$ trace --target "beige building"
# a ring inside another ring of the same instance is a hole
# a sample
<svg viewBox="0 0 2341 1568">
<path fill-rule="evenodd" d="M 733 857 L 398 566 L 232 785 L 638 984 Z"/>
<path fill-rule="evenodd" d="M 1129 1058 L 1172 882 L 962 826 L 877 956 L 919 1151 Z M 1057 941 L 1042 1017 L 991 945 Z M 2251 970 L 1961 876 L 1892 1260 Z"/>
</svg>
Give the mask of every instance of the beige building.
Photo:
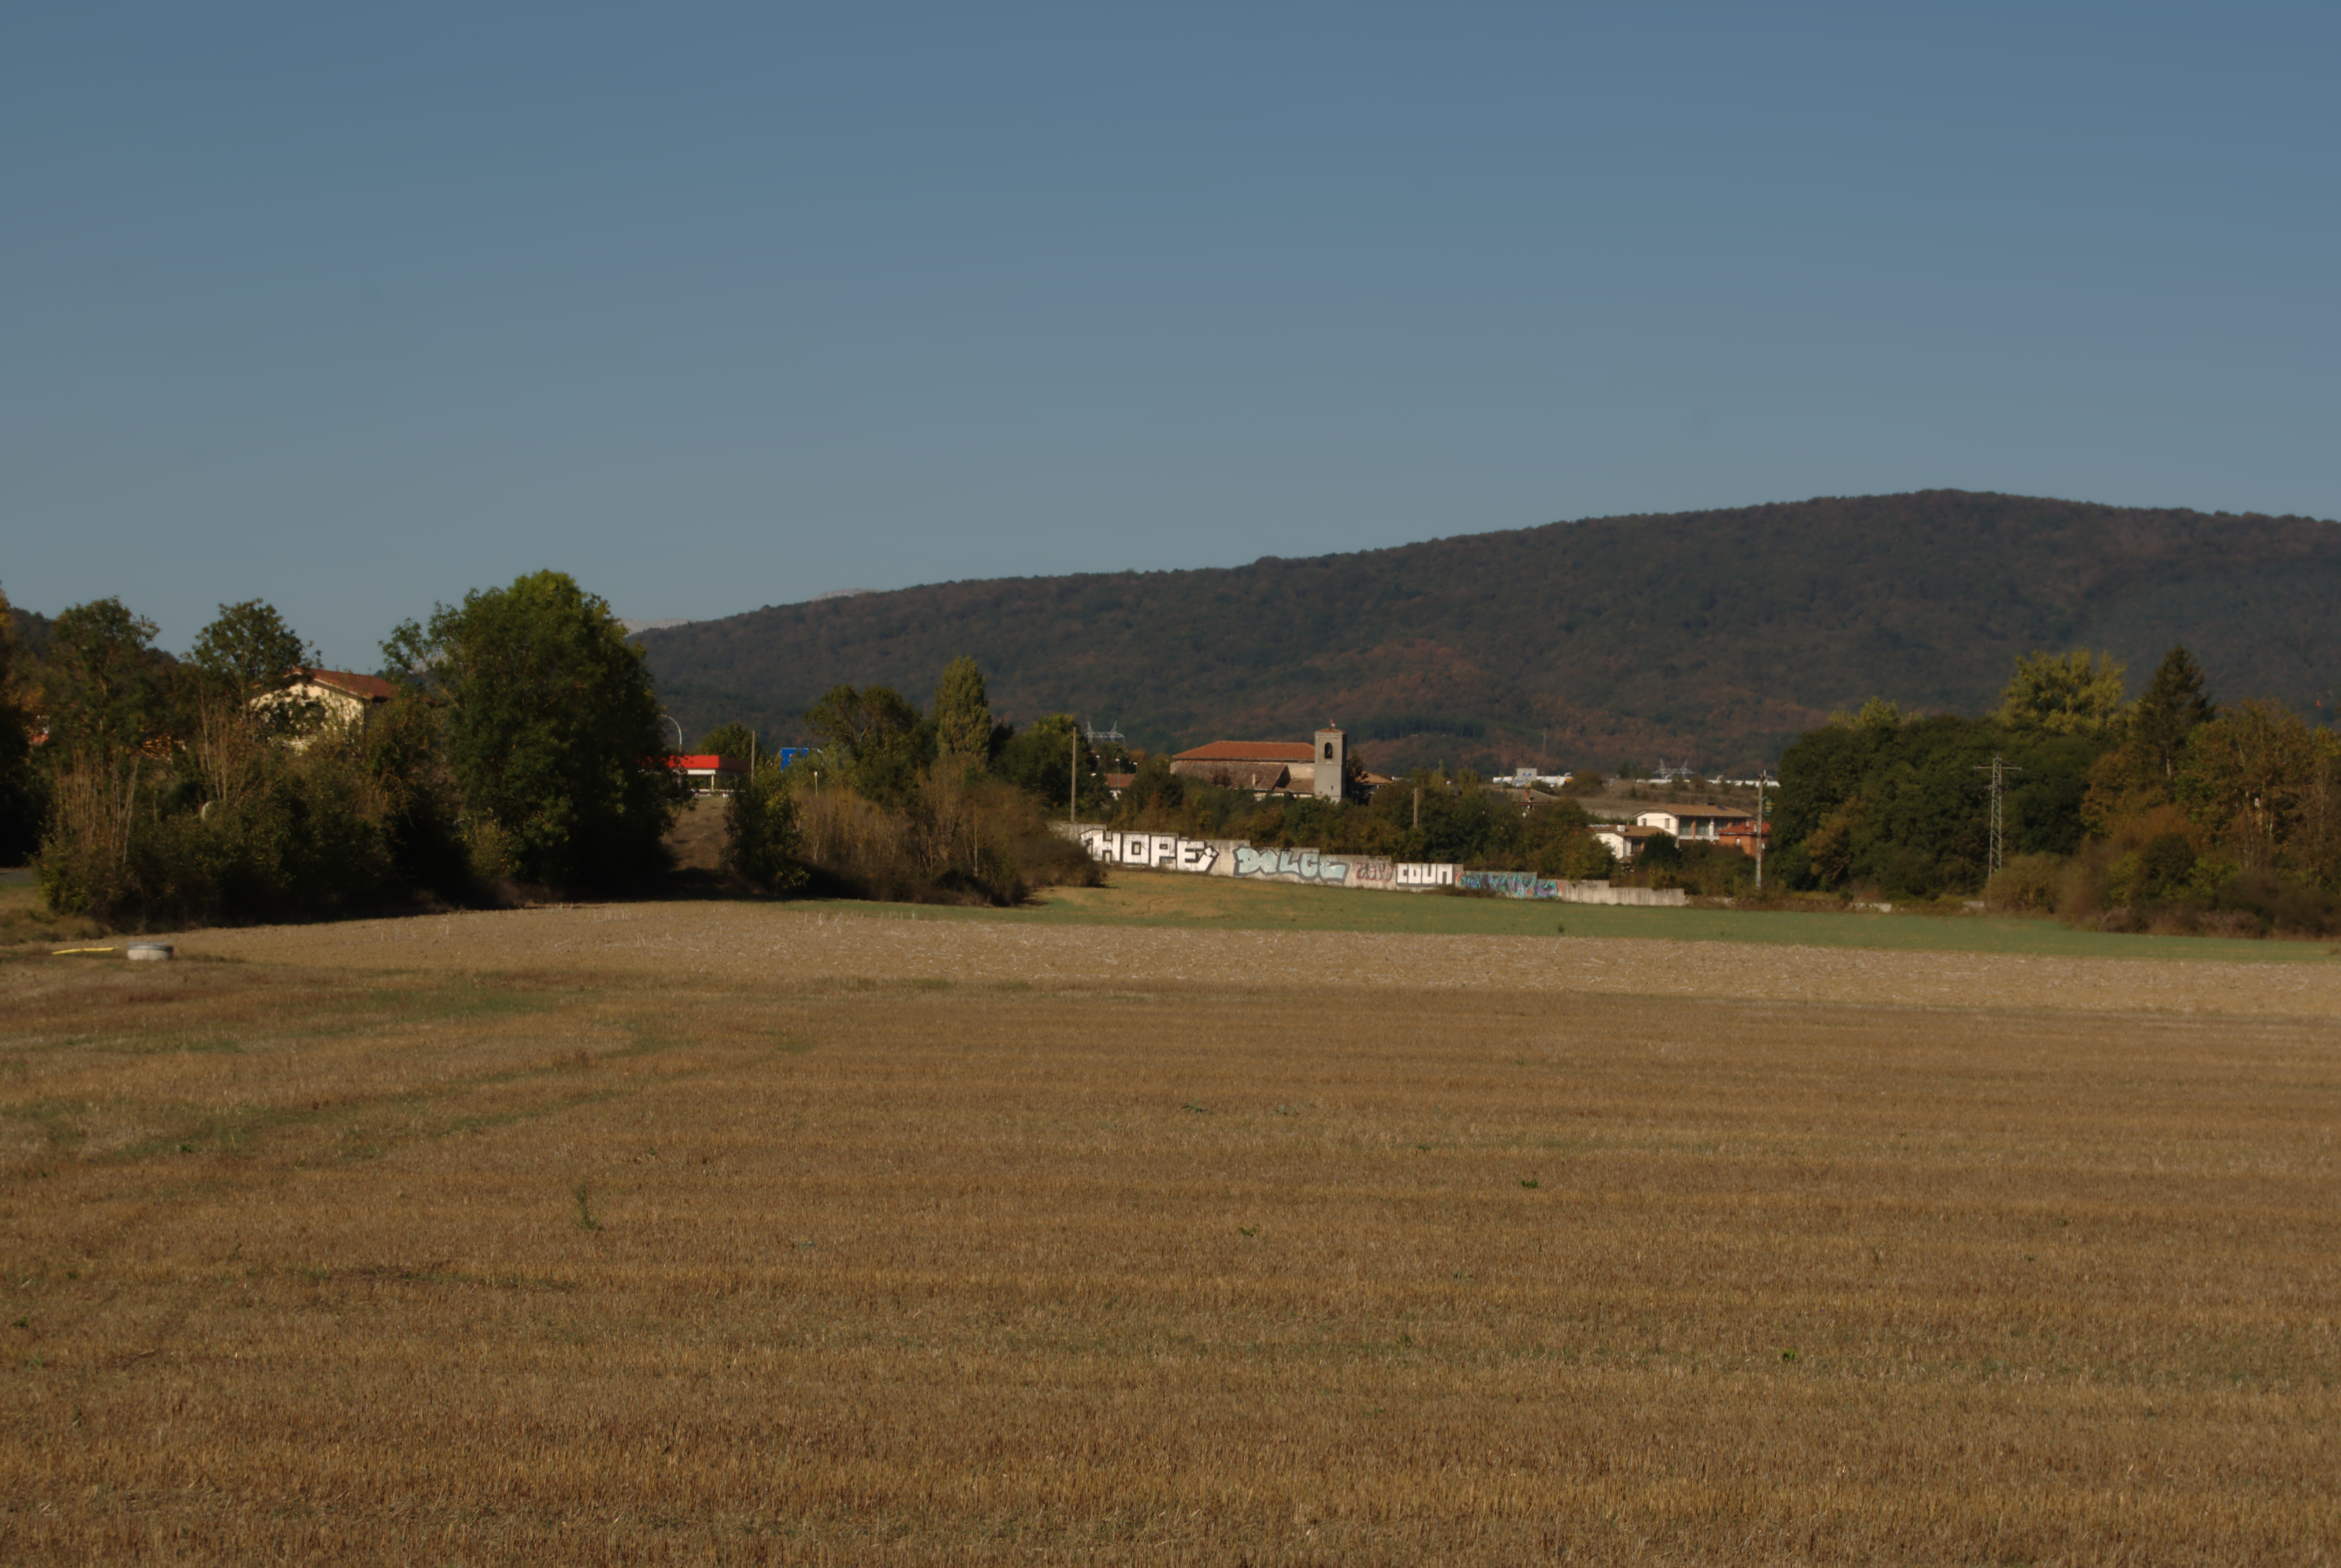
<svg viewBox="0 0 2341 1568">
<path fill-rule="evenodd" d="M 297 670 L 297 679 L 285 687 L 253 699 L 253 708 L 306 706 L 318 716 L 323 725 L 342 728 L 360 724 L 374 709 L 389 703 L 397 693 L 393 684 L 376 676 L 322 670 Z M 295 746 L 305 744 L 305 735 L 292 741 Z"/>
</svg>

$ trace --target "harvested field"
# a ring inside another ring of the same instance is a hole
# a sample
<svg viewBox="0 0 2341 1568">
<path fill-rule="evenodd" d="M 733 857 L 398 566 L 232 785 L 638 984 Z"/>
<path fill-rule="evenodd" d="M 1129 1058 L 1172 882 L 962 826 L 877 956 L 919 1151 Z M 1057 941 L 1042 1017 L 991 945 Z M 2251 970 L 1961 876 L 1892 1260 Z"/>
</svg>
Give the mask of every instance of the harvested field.
<svg viewBox="0 0 2341 1568">
<path fill-rule="evenodd" d="M 678 902 L 187 935 L 171 966 L 41 958 L 0 964 L 0 1223 L 12 1300 L 0 1551 L 10 1561 L 98 1557 L 906 1561 L 2322 1562 L 2341 1537 L 2341 967 L 2027 958 L 1548 938 L 1124 928 Z"/>
</svg>

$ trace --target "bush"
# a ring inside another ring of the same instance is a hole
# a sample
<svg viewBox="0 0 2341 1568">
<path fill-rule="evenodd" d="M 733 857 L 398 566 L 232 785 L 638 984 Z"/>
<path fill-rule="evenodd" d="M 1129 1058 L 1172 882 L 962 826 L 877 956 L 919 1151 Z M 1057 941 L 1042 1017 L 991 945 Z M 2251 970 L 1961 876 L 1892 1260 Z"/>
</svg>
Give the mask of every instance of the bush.
<svg viewBox="0 0 2341 1568">
<path fill-rule="evenodd" d="M 1987 908 L 1997 913 L 2047 914 L 2056 911 L 2064 885 L 2067 863 L 2066 858 L 2051 854 L 2033 853 L 2015 855 L 1985 884 L 1984 899 Z"/>
<path fill-rule="evenodd" d="M 802 860 L 800 815 L 787 769 L 770 760 L 758 766 L 745 784 L 731 793 L 726 805 L 726 839 L 723 861 L 726 869 L 764 891 L 779 893 L 802 886 L 808 874 Z"/>
<path fill-rule="evenodd" d="M 941 771 L 920 776 L 903 804 L 891 807 L 843 788 L 800 797 L 801 849 L 812 886 L 846 896 L 909 902 L 1012 905 L 1041 885 L 1099 885 L 1103 874 L 1079 847 L 1057 835 L 1029 794 L 998 779 Z"/>
</svg>

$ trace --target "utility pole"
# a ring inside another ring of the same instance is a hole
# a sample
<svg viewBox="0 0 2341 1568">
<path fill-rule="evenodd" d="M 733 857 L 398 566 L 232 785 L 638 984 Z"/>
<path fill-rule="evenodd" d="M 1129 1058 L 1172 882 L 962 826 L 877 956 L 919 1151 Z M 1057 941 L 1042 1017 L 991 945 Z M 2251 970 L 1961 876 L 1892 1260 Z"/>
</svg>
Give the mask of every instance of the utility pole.
<svg viewBox="0 0 2341 1568">
<path fill-rule="evenodd" d="M 1988 765 L 1977 765 L 1973 771 L 1989 774 L 1989 854 L 1987 876 L 1997 874 L 2004 867 L 2004 814 L 2003 810 L 2004 774 L 2024 772 L 2022 768 L 2005 764 L 1999 755 L 1996 754 Z"/>
<path fill-rule="evenodd" d="M 1081 738 L 1080 729 L 1077 726 L 1071 738 L 1069 763 L 1069 824 L 1077 827 L 1078 772 Z"/>
<path fill-rule="evenodd" d="M 1768 769 L 1759 764 L 1757 784 L 1757 798 L 1755 821 L 1756 834 L 1756 859 L 1755 888 L 1759 896 L 1764 887 L 1763 868 L 1766 845 L 1765 788 L 1769 777 Z"/>
</svg>

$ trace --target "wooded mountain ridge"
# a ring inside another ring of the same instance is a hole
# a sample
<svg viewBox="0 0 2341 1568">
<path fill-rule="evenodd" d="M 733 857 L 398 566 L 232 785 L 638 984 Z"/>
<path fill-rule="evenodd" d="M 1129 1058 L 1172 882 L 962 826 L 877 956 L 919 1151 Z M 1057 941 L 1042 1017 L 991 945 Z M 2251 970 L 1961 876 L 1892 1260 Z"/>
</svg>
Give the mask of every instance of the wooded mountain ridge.
<svg viewBox="0 0 2341 1568">
<path fill-rule="evenodd" d="M 1777 756 L 1792 737 L 1875 694 L 1911 710 L 1988 711 L 2018 656 L 2034 650 L 2104 649 L 2129 666 L 2134 687 L 2174 641 L 2193 649 L 2218 697 L 2270 696 L 2306 709 L 2341 676 L 2341 525 L 2316 519 L 2127 508 L 1991 493 L 1935 491 L 1674 514 L 1600 518 L 1233 568 L 959 581 L 774 607 L 642 634 L 663 698 L 688 732 L 740 719 L 777 741 L 801 738 L 802 711 L 834 684 L 889 684 L 922 703 L 945 664 L 964 653 L 982 665 L 995 711 L 1020 723 L 1053 710 L 1121 726 L 1139 745 L 1181 748 L 1220 738 L 1295 738 L 1331 720 L 1350 729 L 1370 765 L 1391 770 L 1430 759 L 1488 768 L 1530 760 L 1599 768 L 1665 758 L 1738 769 Z"/>
</svg>

